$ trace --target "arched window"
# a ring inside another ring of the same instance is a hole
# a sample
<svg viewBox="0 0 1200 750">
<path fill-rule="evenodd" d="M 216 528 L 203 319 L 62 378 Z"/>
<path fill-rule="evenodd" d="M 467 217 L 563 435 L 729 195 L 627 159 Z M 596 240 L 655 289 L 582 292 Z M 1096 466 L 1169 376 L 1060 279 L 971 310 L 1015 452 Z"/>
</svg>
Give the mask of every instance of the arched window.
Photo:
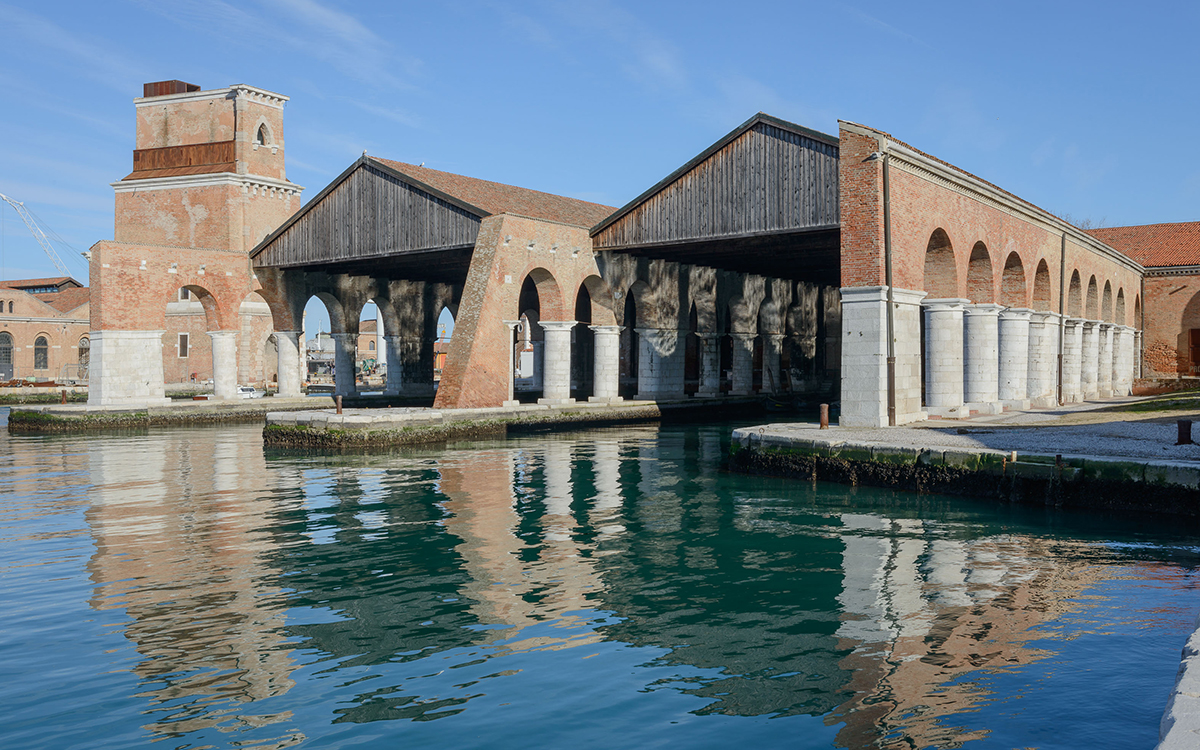
<svg viewBox="0 0 1200 750">
<path fill-rule="evenodd" d="M 8 303 L 8 311 L 10 314 L 14 312 L 14 303 L 11 299 Z"/>
<path fill-rule="evenodd" d="M 269 136 L 266 125 L 262 124 L 257 131 L 256 142 L 259 145 L 267 145 L 269 142 Z"/>
<path fill-rule="evenodd" d="M 43 370 L 48 369 L 48 339 L 44 336 L 39 336 L 35 339 L 34 350 L 34 370 Z"/>
<path fill-rule="evenodd" d="M 81 367 L 86 368 L 90 361 L 90 341 L 89 337 L 85 336 L 80 339 L 78 346 L 78 363 Z"/>
<path fill-rule="evenodd" d="M 371 351 L 375 351 L 376 347 L 376 344 L 374 340 L 370 340 L 368 346 L 368 350 Z"/>
<path fill-rule="evenodd" d="M 13 338 L 8 332 L 0 332 L 0 381 L 6 381 L 12 378 L 13 372 Z"/>
</svg>

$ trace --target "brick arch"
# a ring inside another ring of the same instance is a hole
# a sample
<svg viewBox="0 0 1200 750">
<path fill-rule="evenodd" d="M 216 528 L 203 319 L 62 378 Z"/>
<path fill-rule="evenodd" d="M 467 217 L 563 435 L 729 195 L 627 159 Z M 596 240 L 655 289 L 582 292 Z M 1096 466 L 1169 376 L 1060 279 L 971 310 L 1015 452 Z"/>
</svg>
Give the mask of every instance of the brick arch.
<svg viewBox="0 0 1200 750">
<path fill-rule="evenodd" d="M 1018 253 L 1014 251 L 1008 255 L 1002 272 L 1001 285 L 1001 303 L 1009 307 L 1026 308 L 1027 284 L 1023 264 Z"/>
<path fill-rule="evenodd" d="M 1128 325 L 1124 292 L 1123 288 L 1119 288 L 1116 296 L 1113 319 L 1116 324 L 1124 326 Z"/>
<path fill-rule="evenodd" d="M 633 281 L 624 292 L 617 308 L 621 314 L 617 324 L 631 328 L 627 312 L 631 310 L 634 314 L 633 326 L 644 327 L 653 321 L 653 309 L 650 303 L 650 286 L 646 281 L 638 279 Z"/>
<path fill-rule="evenodd" d="M 586 277 L 579 285 L 579 289 L 586 291 L 590 299 L 592 325 L 615 325 L 617 320 L 616 311 L 616 304 L 610 287 L 599 275 L 593 274 Z M 577 297 L 579 293 L 577 289 L 576 293 Z"/>
<path fill-rule="evenodd" d="M 168 303 L 179 300 L 179 289 L 187 289 L 192 297 L 199 301 L 205 311 L 207 331 L 226 330 L 221 324 L 220 305 L 216 296 L 206 288 L 197 284 L 184 284 L 174 290 Z M 165 316 L 165 304 L 162 311 L 164 321 L 160 328 L 166 329 Z M 240 309 L 241 300 L 239 298 L 237 308 Z"/>
<path fill-rule="evenodd" d="M 1101 301 L 1101 320 L 1109 323 L 1113 323 L 1113 302 L 1111 282 L 1106 280 L 1102 294 Z"/>
<path fill-rule="evenodd" d="M 929 236 L 924 261 L 924 278 L 923 287 L 929 298 L 940 299 L 959 297 L 959 287 L 957 269 L 952 243 L 944 229 L 938 228 Z"/>
<path fill-rule="evenodd" d="M 1052 291 L 1049 271 L 1047 261 L 1043 258 L 1039 262 L 1035 271 L 1032 304 L 1032 308 L 1039 311 L 1052 311 Z"/>
<path fill-rule="evenodd" d="M 344 305 L 332 292 L 324 290 L 314 290 L 303 302 L 302 311 L 313 297 L 317 298 L 325 307 L 330 320 L 331 332 L 346 332 L 346 315 Z"/>
<path fill-rule="evenodd" d="M 1133 327 L 1140 329 L 1142 322 L 1142 306 L 1140 296 L 1140 294 L 1135 294 L 1134 307 L 1133 311 L 1134 315 Z"/>
<path fill-rule="evenodd" d="M 1085 315 L 1088 320 L 1099 320 L 1099 292 L 1096 278 L 1093 274 L 1089 280 L 1087 288 L 1085 310 Z"/>
<path fill-rule="evenodd" d="M 1081 277 L 1078 270 L 1074 270 L 1070 279 L 1068 295 L 1067 315 L 1073 317 L 1078 318 L 1082 316 L 1083 312 L 1083 302 Z"/>
<path fill-rule="evenodd" d="M 986 245 L 980 240 L 973 247 L 968 262 L 967 285 L 967 297 L 974 303 L 989 303 L 994 302 L 995 294 L 995 283 L 993 265 Z"/>
<path fill-rule="evenodd" d="M 522 291 L 527 281 L 531 281 L 537 296 L 539 319 L 549 321 L 557 321 L 569 319 L 560 285 L 553 273 L 541 266 L 527 270 L 522 279 Z M 524 310 L 517 310 L 518 314 Z"/>
</svg>

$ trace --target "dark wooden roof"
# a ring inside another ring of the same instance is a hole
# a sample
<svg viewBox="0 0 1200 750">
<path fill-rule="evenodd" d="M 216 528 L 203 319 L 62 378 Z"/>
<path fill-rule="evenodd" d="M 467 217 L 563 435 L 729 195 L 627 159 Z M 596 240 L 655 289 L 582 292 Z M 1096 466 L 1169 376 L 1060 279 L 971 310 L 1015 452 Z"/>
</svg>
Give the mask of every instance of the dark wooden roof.
<svg viewBox="0 0 1200 750">
<path fill-rule="evenodd" d="M 840 226 L 838 200 L 839 139 L 760 112 L 591 229 L 595 248 L 741 271 L 796 278 L 836 278 L 839 265 Z"/>
<path fill-rule="evenodd" d="M 502 212 L 588 228 L 613 210 L 607 206 L 364 155 L 249 253 L 256 267 L 305 267 L 333 273 L 364 273 L 452 283 L 463 281 L 482 218 Z"/>
</svg>

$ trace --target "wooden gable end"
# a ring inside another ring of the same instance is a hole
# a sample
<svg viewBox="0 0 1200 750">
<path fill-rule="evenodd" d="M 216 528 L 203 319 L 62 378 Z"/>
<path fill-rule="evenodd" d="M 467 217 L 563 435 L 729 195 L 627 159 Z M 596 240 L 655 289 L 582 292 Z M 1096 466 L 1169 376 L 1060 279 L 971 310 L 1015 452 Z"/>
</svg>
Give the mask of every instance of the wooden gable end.
<svg viewBox="0 0 1200 750">
<path fill-rule="evenodd" d="M 481 217 L 403 181 L 396 176 L 365 162 L 361 162 L 345 178 L 335 183 L 279 230 L 253 255 L 255 266 L 285 267 L 343 262 L 402 255 L 406 253 L 441 249 L 473 247 L 479 230 Z"/>
<path fill-rule="evenodd" d="M 760 120 L 722 147 L 637 204 L 593 236 L 595 249 L 617 249 L 834 227 L 839 223 L 838 192 L 838 146 Z"/>
</svg>

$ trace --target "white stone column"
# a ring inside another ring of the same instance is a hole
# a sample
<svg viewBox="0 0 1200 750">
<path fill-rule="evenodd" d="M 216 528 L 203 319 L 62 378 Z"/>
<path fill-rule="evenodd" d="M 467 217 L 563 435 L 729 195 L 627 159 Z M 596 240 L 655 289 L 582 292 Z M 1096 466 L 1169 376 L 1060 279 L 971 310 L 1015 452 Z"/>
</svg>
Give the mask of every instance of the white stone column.
<svg viewBox="0 0 1200 750">
<path fill-rule="evenodd" d="M 1083 320 L 1068 318 L 1063 321 L 1064 329 L 1063 352 L 1063 377 L 1062 398 L 1063 404 L 1077 403 L 1083 400 L 1082 381 L 1082 346 Z"/>
<path fill-rule="evenodd" d="M 842 299 L 841 364 L 841 410 L 839 425 L 851 427 L 882 427 L 888 425 L 887 402 L 886 288 L 877 286 L 867 287 L 844 287 L 840 289 Z"/>
<path fill-rule="evenodd" d="M 302 313 L 302 326 L 299 344 L 299 362 L 300 378 L 302 386 L 308 382 L 309 377 L 307 349 L 307 312 Z"/>
<path fill-rule="evenodd" d="M 385 395 L 393 396 L 400 395 L 402 391 L 402 381 L 403 369 L 401 355 L 402 342 L 400 335 L 385 335 L 383 339 L 382 348 L 379 353 L 383 358 L 386 378 L 384 388 Z"/>
<path fill-rule="evenodd" d="M 697 397 L 709 398 L 720 396 L 720 338 L 721 334 L 713 332 L 700 332 L 699 336 L 701 345 L 700 358 L 700 382 Z"/>
<path fill-rule="evenodd" d="M 1134 329 L 1134 360 L 1133 377 L 1136 379 L 1143 377 L 1143 369 L 1144 365 L 1143 356 L 1143 331 Z"/>
<path fill-rule="evenodd" d="M 519 405 L 519 401 L 515 399 L 514 390 L 514 382 L 516 375 L 516 344 L 514 333 L 522 327 L 522 320 L 503 320 L 507 330 L 506 335 L 507 342 L 505 348 L 508 360 L 507 367 L 508 376 L 507 381 L 507 398 L 501 405 L 507 407 L 515 407 Z"/>
<path fill-rule="evenodd" d="M 684 355 L 680 331 L 671 329 L 636 328 L 640 344 L 638 363 L 638 400 L 684 399 L 683 382 Z"/>
<path fill-rule="evenodd" d="M 896 288 L 893 292 L 894 313 L 893 318 L 894 331 L 896 424 L 900 425 L 926 419 L 928 415 L 922 406 L 922 361 L 924 354 L 921 344 L 921 332 L 923 324 L 922 302 L 927 295 L 924 291 L 919 291 Z"/>
<path fill-rule="evenodd" d="M 571 329 L 576 325 L 576 321 L 540 321 L 539 324 L 544 330 L 543 380 L 543 396 L 537 403 L 556 405 L 569 404 L 575 402 L 570 393 L 571 343 Z"/>
<path fill-rule="evenodd" d="M 1030 344 L 1030 327 L 1032 310 L 1020 308 L 1010 308 L 1000 312 L 998 318 L 999 352 L 999 396 L 1002 406 L 1008 409 L 1024 410 L 1029 408 L 1030 402 L 1028 395 L 1028 379 Z"/>
<path fill-rule="evenodd" d="M 217 399 L 233 399 L 237 397 L 237 331 L 209 331 L 208 334 L 212 341 L 212 355 L 214 394 Z"/>
<path fill-rule="evenodd" d="M 1098 377 L 1099 359 L 1099 348 L 1098 321 L 1084 320 L 1082 326 L 1081 382 L 1082 400 L 1096 399 L 1099 395 Z"/>
<path fill-rule="evenodd" d="M 1113 375 L 1114 352 L 1113 341 L 1114 325 L 1107 323 L 1100 323 L 1098 327 L 1098 390 L 1100 398 L 1113 398 Z"/>
<path fill-rule="evenodd" d="M 999 356 L 998 315 L 1003 306 L 989 302 L 964 306 L 964 399 L 969 410 L 981 414 L 995 414 L 1003 411 L 999 400 Z"/>
<path fill-rule="evenodd" d="M 298 331 L 274 331 L 277 344 L 278 368 L 278 387 L 277 396 L 282 397 L 298 397 L 302 395 L 299 350 L 299 340 L 302 334 Z"/>
<path fill-rule="evenodd" d="M 357 335 L 352 333 L 330 333 L 334 343 L 334 395 L 348 396 L 357 394 L 355 366 L 356 356 L 356 343 Z"/>
<path fill-rule="evenodd" d="M 768 394 L 782 393 L 781 372 L 781 356 L 784 334 L 778 333 L 763 334 L 763 373 L 762 392 Z"/>
<path fill-rule="evenodd" d="M 963 311 L 968 299 L 926 299 L 923 304 L 925 323 L 925 409 L 930 416 L 956 418 L 966 416 L 964 408 L 963 331 Z"/>
<path fill-rule="evenodd" d="M 162 343 L 163 331 L 131 331 L 102 330 L 89 332 L 90 350 L 88 406 L 133 405 L 162 405 L 171 401 L 165 396 Z"/>
<path fill-rule="evenodd" d="M 1130 395 L 1132 380 L 1134 360 L 1133 353 L 1134 333 L 1132 328 L 1125 326 L 1115 326 L 1113 333 L 1113 397 L 1124 397 Z"/>
<path fill-rule="evenodd" d="M 732 353 L 731 396 L 738 396 L 751 395 L 753 391 L 753 348 L 756 335 L 752 333 L 731 333 Z"/>
<path fill-rule="evenodd" d="M 385 346 L 385 333 L 382 312 L 377 302 L 376 305 L 376 354 L 375 359 L 378 368 L 381 364 L 386 371 L 388 361 Z"/>
<path fill-rule="evenodd" d="M 589 327 L 593 334 L 594 347 L 593 394 L 588 399 L 592 402 L 612 402 L 624 400 L 619 395 L 619 372 L 620 338 L 621 326 L 594 325 Z"/>
<path fill-rule="evenodd" d="M 1052 312 L 1036 311 L 1031 314 L 1029 329 L 1029 359 L 1027 373 L 1027 397 L 1031 406 L 1045 408 L 1057 406 L 1057 396 L 1059 316 Z"/>
</svg>

